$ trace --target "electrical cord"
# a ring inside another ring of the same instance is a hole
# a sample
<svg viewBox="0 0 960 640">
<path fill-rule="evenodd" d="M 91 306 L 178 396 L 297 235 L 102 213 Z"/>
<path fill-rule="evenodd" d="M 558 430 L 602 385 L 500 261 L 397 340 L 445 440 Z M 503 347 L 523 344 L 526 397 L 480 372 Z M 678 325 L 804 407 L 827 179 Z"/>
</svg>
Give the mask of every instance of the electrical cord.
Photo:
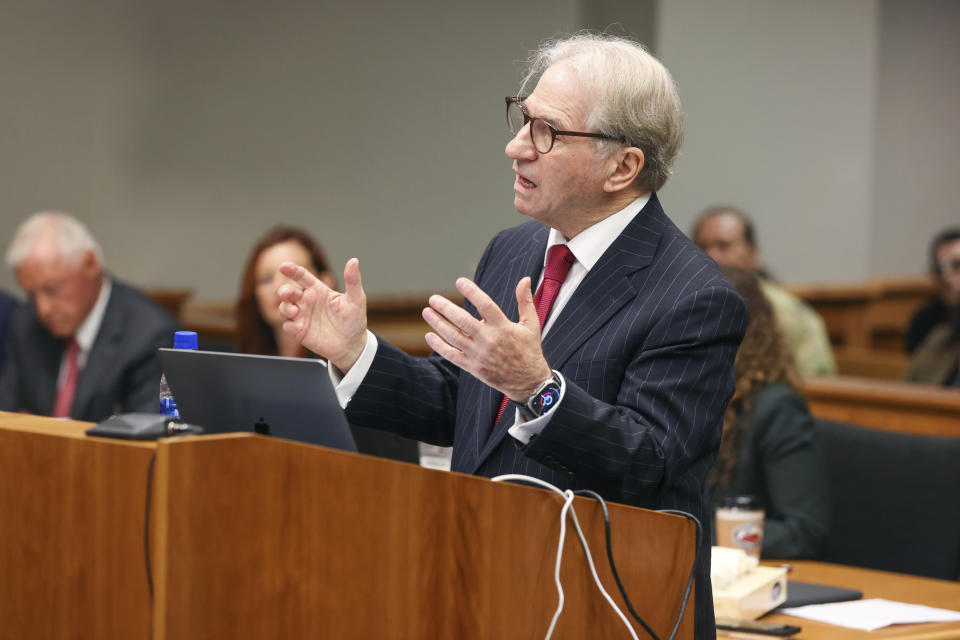
<svg viewBox="0 0 960 640">
<path fill-rule="evenodd" d="M 549 640 L 564 606 L 564 594 L 560 574 L 566 530 L 566 517 L 569 512 L 585 554 L 595 583 L 603 596 L 627 628 L 633 640 L 640 640 L 629 621 L 604 588 L 597 573 L 588 544 L 579 523 L 573 506 L 574 492 L 569 490 L 563 491 L 551 484 L 538 478 L 519 474 L 507 474 L 492 478 L 493 482 L 512 481 L 517 481 L 535 484 L 551 490 L 564 498 L 564 505 L 561 511 L 561 528 L 558 545 L 554 576 L 558 594 L 558 606 L 553 616 L 544 640 Z"/>
<path fill-rule="evenodd" d="M 150 521 L 153 474 L 156 458 L 156 450 L 154 449 L 148 464 L 147 472 L 144 523 L 144 549 L 145 565 L 149 598 L 150 617 L 149 624 L 148 638 L 152 638 L 153 624 L 154 600 L 154 590 L 151 561 L 150 548 Z"/>
<path fill-rule="evenodd" d="M 604 499 L 598 494 L 591 490 L 576 490 L 574 494 L 595 498 L 600 504 L 604 518 L 607 556 L 611 571 L 629 611 L 632 615 L 654 640 L 660 640 L 656 634 L 635 610 L 628 596 L 620 578 L 613 558 L 611 542 L 611 528 L 608 508 Z M 696 527 L 696 536 L 695 559 L 690 571 L 681 603 L 681 607 L 668 640 L 673 640 L 679 628 L 687 607 L 695 576 L 695 572 L 700 560 L 700 545 L 702 538 L 702 526 L 698 519 L 688 512 L 670 509 L 664 509 L 657 512 L 684 516 L 693 521 Z"/>
</svg>

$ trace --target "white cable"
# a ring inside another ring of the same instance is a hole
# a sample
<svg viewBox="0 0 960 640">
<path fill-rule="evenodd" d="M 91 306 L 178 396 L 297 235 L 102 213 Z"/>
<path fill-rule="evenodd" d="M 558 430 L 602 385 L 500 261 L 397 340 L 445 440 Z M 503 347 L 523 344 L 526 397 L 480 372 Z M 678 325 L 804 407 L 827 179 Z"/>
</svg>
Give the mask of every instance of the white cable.
<svg viewBox="0 0 960 640">
<path fill-rule="evenodd" d="M 574 495 L 572 491 L 562 491 L 557 487 L 541 479 L 519 474 L 506 474 L 492 478 L 494 482 L 509 481 L 513 480 L 527 482 L 538 485 L 551 490 L 564 498 L 564 505 L 561 510 L 561 529 L 558 544 L 557 557 L 555 567 L 555 581 L 558 593 L 558 605 L 547 631 L 545 640 L 549 640 L 554 630 L 557 621 L 563 609 L 565 599 L 560 576 L 562 557 L 566 531 L 566 518 L 568 511 L 572 518 L 574 525 L 587 559 L 594 581 L 601 593 L 628 629 L 633 640 L 640 640 L 629 621 L 604 588 L 597 573 L 588 544 L 580 526 L 573 505 Z"/>
</svg>

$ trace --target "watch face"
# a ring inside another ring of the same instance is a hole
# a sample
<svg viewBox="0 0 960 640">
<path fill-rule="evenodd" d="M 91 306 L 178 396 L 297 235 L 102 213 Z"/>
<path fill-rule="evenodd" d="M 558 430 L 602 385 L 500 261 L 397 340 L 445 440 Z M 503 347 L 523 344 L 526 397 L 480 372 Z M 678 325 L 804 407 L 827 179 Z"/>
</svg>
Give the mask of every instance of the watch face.
<svg viewBox="0 0 960 640">
<path fill-rule="evenodd" d="M 560 397 L 560 387 L 556 384 L 550 384 L 538 393 L 530 402 L 531 409 L 538 415 L 542 415 L 550 410 L 558 401 Z"/>
</svg>

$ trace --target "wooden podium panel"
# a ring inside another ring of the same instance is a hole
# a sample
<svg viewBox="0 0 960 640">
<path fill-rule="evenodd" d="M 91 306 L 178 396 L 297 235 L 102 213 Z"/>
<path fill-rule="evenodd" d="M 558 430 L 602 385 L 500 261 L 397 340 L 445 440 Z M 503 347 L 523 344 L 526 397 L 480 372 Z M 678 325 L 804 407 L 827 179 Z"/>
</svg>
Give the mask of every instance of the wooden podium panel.
<svg viewBox="0 0 960 640">
<path fill-rule="evenodd" d="M 557 602 L 553 576 L 561 499 L 554 493 L 466 476 L 255 436 L 206 437 L 163 440 L 158 446 L 156 507 L 155 570 L 157 585 L 154 638 L 243 638 L 292 637 L 361 638 L 535 638 L 544 635 Z M 611 504 L 615 559 L 635 606 L 658 634 L 669 635 L 693 558 L 694 526 L 684 519 Z M 566 604 L 554 638 L 630 637 L 594 585 L 572 526 L 568 531 L 563 573 Z M 576 506 L 601 577 L 610 594 L 624 608 L 606 562 L 601 511 L 594 502 L 578 498 Z M 693 637 L 693 596 L 678 638 Z"/>
<path fill-rule="evenodd" d="M 117 639 L 146 638 L 151 624 L 143 542 L 147 467 L 156 445 L 89 438 L 82 434 L 89 424 L 0 412 L 0 639 Z"/>
<path fill-rule="evenodd" d="M 550 492 L 248 434 L 172 438 L 149 443 L 86 437 L 87 424 L 0 412 L 0 640 L 60 639 L 303 638 L 535 638 L 544 635 L 557 602 L 553 572 L 562 499 Z M 660 636 L 669 634 L 694 556 L 694 527 L 682 518 L 610 504 L 615 558 L 635 607 Z M 629 637 L 595 587 L 573 529 L 569 527 L 562 574 L 567 603 L 554 638 Z M 604 586 L 623 607 L 606 561 L 601 510 L 595 502 L 578 498 L 576 506 Z M 693 597 L 678 638 L 693 637 Z M 145 544 L 149 531 L 154 600 L 148 588 Z M 146 520 L 148 471 L 154 454 L 149 524 Z"/>
</svg>

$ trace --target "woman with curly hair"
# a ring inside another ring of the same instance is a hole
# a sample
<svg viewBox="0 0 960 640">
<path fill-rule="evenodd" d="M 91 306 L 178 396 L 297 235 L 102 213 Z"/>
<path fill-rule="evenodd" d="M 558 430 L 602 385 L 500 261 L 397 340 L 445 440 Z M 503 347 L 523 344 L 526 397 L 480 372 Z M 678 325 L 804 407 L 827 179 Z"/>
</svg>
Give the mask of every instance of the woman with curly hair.
<svg viewBox="0 0 960 640">
<path fill-rule="evenodd" d="M 276 226 L 260 238 L 254 247 L 247 262 L 241 281 L 241 289 L 236 308 L 236 348 L 241 353 L 295 357 L 305 357 L 310 355 L 297 340 L 281 329 L 285 319 L 279 312 L 277 290 L 286 279 L 279 271 L 279 265 L 287 261 L 294 262 L 307 268 L 329 287 L 336 288 L 337 283 L 320 246 L 307 232 L 295 227 Z"/>
<path fill-rule="evenodd" d="M 776 322 L 772 307 L 763 294 L 756 276 L 748 271 L 727 267 L 723 270 L 744 299 L 749 316 L 748 328 L 735 360 L 736 381 L 734 394 L 725 413 L 720 451 L 709 477 L 709 484 L 715 506 L 727 495 L 752 495 L 759 498 L 766 511 L 761 556 L 769 558 L 817 558 L 823 553 L 828 534 L 829 494 L 823 463 L 815 446 L 813 419 L 804 400 L 796 391 L 797 377 Z"/>
</svg>

